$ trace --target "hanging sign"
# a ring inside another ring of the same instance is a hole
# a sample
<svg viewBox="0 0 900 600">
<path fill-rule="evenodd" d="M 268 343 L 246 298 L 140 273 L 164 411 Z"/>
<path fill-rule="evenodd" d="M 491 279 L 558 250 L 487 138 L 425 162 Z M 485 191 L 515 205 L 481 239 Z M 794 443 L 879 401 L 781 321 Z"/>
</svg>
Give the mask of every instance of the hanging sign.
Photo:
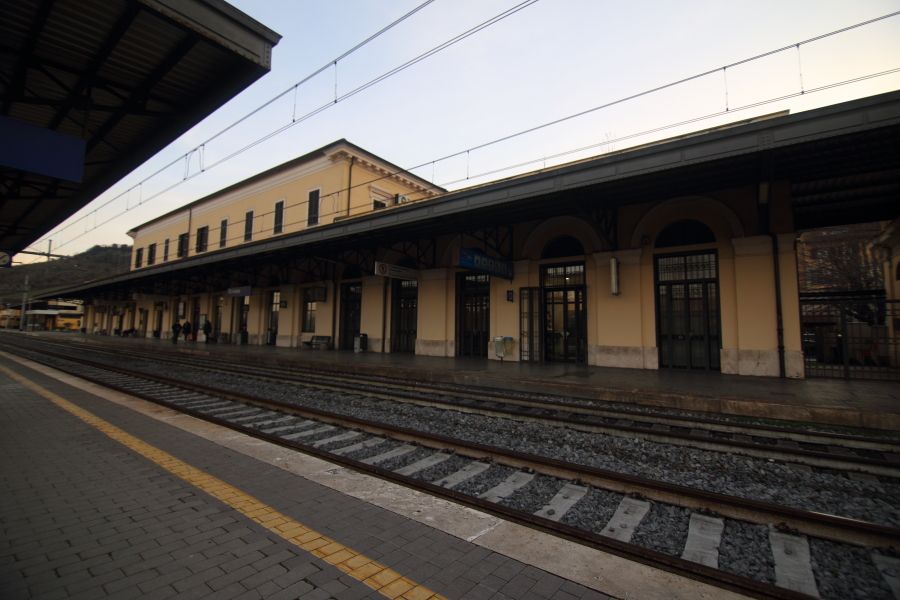
<svg viewBox="0 0 900 600">
<path fill-rule="evenodd" d="M 228 288 L 226 294 L 228 296 L 234 296 L 238 297 L 243 296 L 251 296 L 251 286 L 241 286 L 237 287 Z"/>
<path fill-rule="evenodd" d="M 396 265 L 375 261 L 375 274 L 380 276 L 399 279 L 410 280 L 414 280 L 418 279 L 418 271 L 414 269 L 403 267 Z"/>
<path fill-rule="evenodd" d="M 513 262 L 502 259 L 489 256 L 480 250 L 473 248 L 461 248 L 459 252 L 458 266 L 464 268 L 511 280 L 513 279 Z"/>
</svg>

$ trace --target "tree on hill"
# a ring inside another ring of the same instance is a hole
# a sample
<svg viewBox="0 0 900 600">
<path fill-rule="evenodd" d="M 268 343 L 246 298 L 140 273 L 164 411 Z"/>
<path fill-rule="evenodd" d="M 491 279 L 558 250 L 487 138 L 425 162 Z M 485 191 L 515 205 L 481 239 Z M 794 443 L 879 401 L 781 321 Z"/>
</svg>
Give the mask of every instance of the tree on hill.
<svg viewBox="0 0 900 600">
<path fill-rule="evenodd" d="M 106 246 L 97 245 L 79 254 L 46 262 L 38 262 L 0 270 L 0 302 L 7 304 L 17 305 L 21 302 L 27 276 L 30 295 L 38 295 L 44 290 L 79 285 L 86 282 L 109 277 L 127 272 L 130 264 L 131 246 L 117 244 Z"/>
</svg>

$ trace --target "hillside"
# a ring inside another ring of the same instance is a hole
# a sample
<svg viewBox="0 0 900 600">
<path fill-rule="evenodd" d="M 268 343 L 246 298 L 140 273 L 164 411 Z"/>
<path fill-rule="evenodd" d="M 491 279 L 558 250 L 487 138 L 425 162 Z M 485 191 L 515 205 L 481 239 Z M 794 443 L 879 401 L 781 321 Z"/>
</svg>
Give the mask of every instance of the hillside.
<svg viewBox="0 0 900 600">
<path fill-rule="evenodd" d="M 28 275 L 30 291 L 32 295 L 39 295 L 42 290 L 73 286 L 89 281 L 108 277 L 128 271 L 130 261 L 131 247 L 126 245 L 99 246 L 97 245 L 82 253 L 69 257 L 4 269 L 0 269 L 0 303 L 17 304 L 21 302 L 25 279 Z"/>
</svg>

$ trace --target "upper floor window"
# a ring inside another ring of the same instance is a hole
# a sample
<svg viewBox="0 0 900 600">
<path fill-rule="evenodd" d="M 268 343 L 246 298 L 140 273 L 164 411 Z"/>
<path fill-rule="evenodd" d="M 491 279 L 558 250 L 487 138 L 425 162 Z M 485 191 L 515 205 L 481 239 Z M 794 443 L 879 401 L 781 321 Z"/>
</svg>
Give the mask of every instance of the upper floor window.
<svg viewBox="0 0 900 600">
<path fill-rule="evenodd" d="M 247 212 L 245 218 L 244 241 L 252 241 L 253 226 L 253 222 L 254 214 L 252 210 Z"/>
<path fill-rule="evenodd" d="M 284 201 L 279 201 L 275 203 L 274 215 L 273 234 L 279 234 L 283 232 L 284 210 Z"/>
<path fill-rule="evenodd" d="M 209 227 L 205 226 L 197 229 L 196 242 L 196 253 L 205 252 L 208 248 Z"/>
<path fill-rule="evenodd" d="M 147 265 L 150 266 L 155 264 L 156 260 L 156 254 L 157 244 L 156 243 L 148 245 L 147 250 Z"/>
<path fill-rule="evenodd" d="M 317 189 L 309 192 L 308 201 L 308 216 L 307 223 L 309 226 L 318 224 L 319 214 L 319 208 L 320 190 Z"/>
<path fill-rule="evenodd" d="M 135 257 L 134 268 L 139 268 L 142 266 L 143 258 L 143 248 L 138 248 L 135 252 Z"/>
<path fill-rule="evenodd" d="M 179 234 L 177 249 L 176 252 L 176 256 L 179 258 L 186 257 L 188 253 L 189 233 Z"/>
<path fill-rule="evenodd" d="M 169 240 L 167 237 L 164 241 L 163 252 L 163 261 L 168 261 L 169 257 Z"/>
<path fill-rule="evenodd" d="M 219 247 L 222 248 L 226 247 L 227 239 L 227 227 L 228 223 L 227 219 L 222 219 L 220 226 Z"/>
</svg>

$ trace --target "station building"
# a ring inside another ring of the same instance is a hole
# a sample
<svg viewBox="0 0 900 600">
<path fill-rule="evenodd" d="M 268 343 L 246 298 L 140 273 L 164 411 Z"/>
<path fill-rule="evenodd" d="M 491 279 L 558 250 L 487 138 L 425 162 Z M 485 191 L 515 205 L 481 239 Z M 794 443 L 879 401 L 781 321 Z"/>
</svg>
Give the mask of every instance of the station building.
<svg viewBox="0 0 900 600">
<path fill-rule="evenodd" d="M 331 349 L 581 364 L 644 369 L 691 369 L 747 375 L 804 378 L 814 357 L 806 356 L 795 239 L 801 230 L 840 224 L 894 220 L 900 211 L 900 93 L 891 93 L 796 114 L 759 118 L 451 192 L 446 191 L 342 139 L 135 228 L 132 272 L 65 292 L 86 299 L 86 329 L 134 329 L 139 336 L 168 338 L 174 321 L 190 321 L 204 342 L 203 323 L 210 322 L 210 342 L 283 345 L 301 351 Z M 895 370 L 898 362 L 895 342 L 877 359 Z"/>
</svg>

